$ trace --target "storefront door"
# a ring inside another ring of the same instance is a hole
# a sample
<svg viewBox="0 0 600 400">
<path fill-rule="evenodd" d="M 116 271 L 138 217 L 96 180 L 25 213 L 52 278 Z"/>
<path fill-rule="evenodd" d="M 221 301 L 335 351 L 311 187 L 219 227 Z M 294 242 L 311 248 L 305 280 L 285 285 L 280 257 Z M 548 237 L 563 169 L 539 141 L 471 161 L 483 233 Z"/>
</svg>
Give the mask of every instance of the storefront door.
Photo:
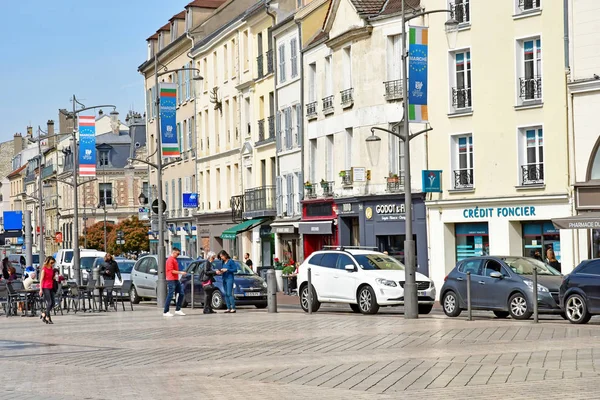
<svg viewBox="0 0 600 400">
<path fill-rule="evenodd" d="M 560 240 L 559 231 L 554 226 L 551 221 L 541 221 L 539 222 L 532 222 L 522 223 L 523 233 L 523 255 L 527 257 L 537 257 L 536 251 L 539 255 L 545 262 L 547 257 L 547 251 L 550 249 L 554 251 L 556 259 L 560 262 L 561 258 Z"/>
<path fill-rule="evenodd" d="M 489 246 L 488 223 L 465 223 L 463 224 L 455 224 L 456 248 L 456 258 L 458 262 L 469 257 L 489 255 Z"/>
</svg>

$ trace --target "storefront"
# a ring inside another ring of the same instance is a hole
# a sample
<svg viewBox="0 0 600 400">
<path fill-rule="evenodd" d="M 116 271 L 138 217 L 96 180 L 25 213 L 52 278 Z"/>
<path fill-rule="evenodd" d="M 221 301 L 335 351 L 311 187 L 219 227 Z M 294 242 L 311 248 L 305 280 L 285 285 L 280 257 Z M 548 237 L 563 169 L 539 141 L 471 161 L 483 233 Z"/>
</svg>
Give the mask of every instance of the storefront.
<svg viewBox="0 0 600 400">
<path fill-rule="evenodd" d="M 303 257 L 306 258 L 315 251 L 321 250 L 327 246 L 338 246 L 337 214 L 334 210 L 334 203 L 333 199 L 321 199 L 317 200 L 307 200 L 303 201 L 302 221 L 299 224 L 298 231 L 302 235 L 303 249 Z"/>
<path fill-rule="evenodd" d="M 404 263 L 404 242 L 406 238 L 405 224 L 406 212 L 403 195 L 379 195 L 337 199 L 335 210 L 337 214 L 340 244 L 344 246 L 358 246 L 375 248 L 396 258 Z M 425 207 L 422 194 L 417 194 L 412 197 L 413 205 L 413 239 L 415 243 L 417 266 L 418 272 L 429 275 L 428 267 L 427 230 L 425 215 Z"/>
<path fill-rule="evenodd" d="M 302 262 L 303 258 L 299 257 L 301 254 L 301 245 L 300 236 L 298 231 L 299 223 L 297 222 L 275 222 L 271 224 L 271 228 L 274 235 L 275 252 L 274 255 L 282 261 L 285 266 L 291 260 Z"/>
<path fill-rule="evenodd" d="M 221 237 L 224 231 L 236 225 L 231 219 L 231 212 L 225 213 L 200 214 L 195 222 L 197 234 L 195 243 L 197 247 L 197 253 L 200 257 L 204 256 L 210 251 L 217 253 L 223 249 L 232 254 L 236 248 L 237 244 L 236 240 L 224 239 Z M 234 239 L 238 236 L 234 235 Z"/>
<path fill-rule="evenodd" d="M 573 269 L 573 236 L 567 230 L 559 230 L 551 223 L 554 218 L 565 217 L 570 214 L 570 207 L 566 196 L 559 196 L 524 199 L 520 202 L 508 201 L 500 203 L 481 200 L 465 202 L 427 202 L 427 215 L 429 240 L 432 245 L 430 252 L 431 277 L 440 288 L 445 276 L 453 269 L 457 262 L 467 257 L 489 255 L 538 257 L 545 260 L 549 250 L 553 250 L 557 259 L 562 265 L 562 273 L 567 272 Z"/>
</svg>

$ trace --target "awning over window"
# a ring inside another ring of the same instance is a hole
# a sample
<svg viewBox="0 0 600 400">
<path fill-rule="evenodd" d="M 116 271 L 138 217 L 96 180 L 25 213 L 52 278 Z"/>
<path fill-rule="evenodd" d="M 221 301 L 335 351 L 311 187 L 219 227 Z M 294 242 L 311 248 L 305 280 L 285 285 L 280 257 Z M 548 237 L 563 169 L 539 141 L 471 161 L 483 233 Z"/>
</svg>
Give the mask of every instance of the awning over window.
<svg viewBox="0 0 600 400">
<path fill-rule="evenodd" d="M 258 219 L 253 219 L 245 221 L 233 227 L 227 229 L 222 233 L 221 238 L 226 239 L 232 240 L 236 238 L 238 234 L 244 232 L 253 228 L 258 225 L 262 224 L 266 219 L 264 218 L 256 218 Z"/>
<path fill-rule="evenodd" d="M 552 222 L 556 228 L 561 229 L 600 229 L 600 212 L 591 212 L 587 213 L 583 213 L 579 215 L 561 218 L 552 219 Z"/>
<path fill-rule="evenodd" d="M 332 235 L 332 221 L 316 221 L 312 222 L 299 222 L 299 233 L 307 235 L 307 234 L 326 235 Z"/>
</svg>

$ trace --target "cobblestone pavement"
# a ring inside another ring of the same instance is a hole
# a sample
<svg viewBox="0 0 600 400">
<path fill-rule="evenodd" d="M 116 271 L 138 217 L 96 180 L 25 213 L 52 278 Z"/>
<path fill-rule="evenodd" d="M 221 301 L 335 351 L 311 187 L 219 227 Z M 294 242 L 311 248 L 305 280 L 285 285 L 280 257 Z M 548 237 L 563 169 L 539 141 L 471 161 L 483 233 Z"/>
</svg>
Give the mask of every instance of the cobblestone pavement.
<svg viewBox="0 0 600 400">
<path fill-rule="evenodd" d="M 0 399 L 171 399 L 204 398 L 243 399 L 397 399 L 506 399 L 600 399 L 600 322 L 594 319 L 589 325 L 575 326 L 558 319 L 545 319 L 539 324 L 495 319 L 486 314 L 472 322 L 461 319 L 448 319 L 439 313 L 409 322 L 397 313 L 382 313 L 373 317 L 327 309 L 310 316 L 291 308 L 284 308 L 278 315 L 252 309 L 239 310 L 237 314 L 202 315 L 200 310 L 186 310 L 187 316 L 167 319 L 153 306 L 137 306 L 135 311 L 55 316 L 55 325 L 43 325 L 38 318 L 0 318 L 0 368 L 3 383 L 0 387 Z"/>
</svg>

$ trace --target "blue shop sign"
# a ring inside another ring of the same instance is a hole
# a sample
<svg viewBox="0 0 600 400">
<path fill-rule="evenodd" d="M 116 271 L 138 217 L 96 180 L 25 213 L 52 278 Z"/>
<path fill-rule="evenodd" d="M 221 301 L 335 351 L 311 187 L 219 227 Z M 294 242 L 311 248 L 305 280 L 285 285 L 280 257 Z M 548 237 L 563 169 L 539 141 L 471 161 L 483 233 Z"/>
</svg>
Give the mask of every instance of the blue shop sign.
<svg viewBox="0 0 600 400">
<path fill-rule="evenodd" d="M 515 207 L 478 207 L 466 209 L 463 210 L 463 217 L 467 219 L 490 218 L 524 217 L 536 217 L 536 210 L 534 206 L 517 206 Z"/>
<path fill-rule="evenodd" d="M 183 208 L 197 208 L 198 206 L 198 194 L 196 193 L 184 193 L 182 194 L 183 200 Z"/>
<path fill-rule="evenodd" d="M 441 184 L 441 176 L 442 170 L 422 170 L 422 184 L 423 192 L 427 193 L 430 192 L 437 192 L 442 193 Z"/>
</svg>

